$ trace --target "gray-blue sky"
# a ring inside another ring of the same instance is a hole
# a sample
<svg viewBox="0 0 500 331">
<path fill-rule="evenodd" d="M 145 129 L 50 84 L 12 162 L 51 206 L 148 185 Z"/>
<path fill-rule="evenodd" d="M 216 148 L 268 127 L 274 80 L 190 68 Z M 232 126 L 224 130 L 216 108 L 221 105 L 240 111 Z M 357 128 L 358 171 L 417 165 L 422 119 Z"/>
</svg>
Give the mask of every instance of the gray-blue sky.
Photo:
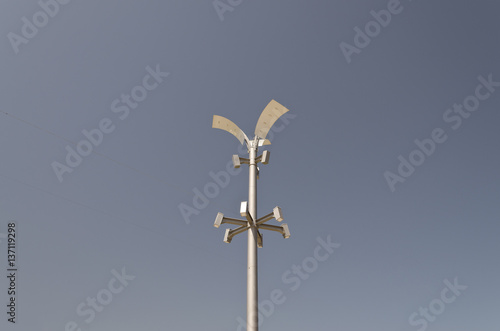
<svg viewBox="0 0 500 331">
<path fill-rule="evenodd" d="M 225 115 L 250 135 L 263 108 L 273 98 L 288 108 L 293 117 L 275 129 L 270 164 L 261 166 L 258 207 L 260 216 L 281 205 L 292 235 L 287 241 L 274 232 L 264 234 L 264 248 L 259 250 L 260 299 L 265 301 L 276 288 L 287 298 L 264 318 L 261 330 L 420 330 L 424 324 L 410 325 L 409 317 L 416 312 L 415 321 L 423 321 L 419 307 L 438 309 L 446 279 L 468 287 L 424 328 L 428 330 L 497 330 L 500 304 L 498 285 L 500 156 L 499 151 L 500 88 L 493 92 L 453 130 L 454 121 L 443 119 L 446 111 L 476 92 L 480 76 L 500 82 L 499 4 L 494 1 L 401 1 L 387 25 L 374 33 L 369 45 L 346 57 L 341 48 L 342 41 L 355 47 L 355 26 L 363 30 L 375 12 L 397 5 L 395 1 L 244 1 L 224 13 L 222 22 L 211 1 L 73 1 L 60 7 L 27 43 L 19 43 L 17 54 L 8 36 L 11 32 L 23 37 L 23 16 L 30 20 L 42 9 L 36 1 L 4 1 L 0 6 L 1 98 L 0 233 L 5 233 L 10 220 L 18 222 L 18 313 L 16 326 L 9 323 L 2 307 L 1 330 L 63 330 L 72 320 L 84 330 L 238 330 L 238 317 L 245 318 L 246 236 L 237 236 L 230 245 L 222 243 L 223 229 L 212 228 L 217 211 L 236 217 L 240 202 L 247 197 L 247 167 L 187 222 L 178 209 L 181 204 L 193 206 L 193 189 L 202 189 L 213 180 L 209 173 L 223 171 L 238 147 L 236 138 L 210 127 L 212 114 Z M 107 117 L 115 127 L 60 183 L 51 165 L 54 161 L 64 163 L 67 151 L 85 138 L 81 130 L 93 130 Z M 406 158 L 418 148 L 414 141 L 428 139 L 438 127 L 447 137 L 404 182 L 397 182 L 393 193 L 384 176 L 386 170 L 398 175 L 399 156 Z M 102 291 L 121 269 L 136 277 L 86 324 L 89 314 L 77 314 L 77 307 Z M 148 80 L 149 85 L 158 83 L 125 119 L 112 110 L 112 102 L 142 83 L 144 76 L 157 69 L 170 75 Z M 299 284 L 290 281 L 293 265 L 301 265 L 328 236 L 340 246 Z M 0 269 L 7 269 L 6 242 L 0 236 Z M 7 278 L 0 279 L 0 302 L 7 303 Z"/>
</svg>

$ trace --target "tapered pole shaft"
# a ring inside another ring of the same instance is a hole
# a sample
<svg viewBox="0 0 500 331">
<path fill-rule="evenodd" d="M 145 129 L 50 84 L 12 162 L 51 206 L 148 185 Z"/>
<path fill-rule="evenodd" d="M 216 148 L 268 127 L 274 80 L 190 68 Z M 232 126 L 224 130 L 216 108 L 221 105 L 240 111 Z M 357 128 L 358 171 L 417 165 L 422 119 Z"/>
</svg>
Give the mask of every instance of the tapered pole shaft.
<svg viewBox="0 0 500 331">
<path fill-rule="evenodd" d="M 257 253 L 257 237 L 258 235 L 256 227 L 252 227 L 248 232 L 247 281 L 247 331 L 258 331 L 258 276 Z M 257 164 L 256 160 L 258 149 L 257 140 L 253 140 L 249 149 L 249 186 L 248 209 L 251 216 L 254 220 L 257 220 Z"/>
</svg>

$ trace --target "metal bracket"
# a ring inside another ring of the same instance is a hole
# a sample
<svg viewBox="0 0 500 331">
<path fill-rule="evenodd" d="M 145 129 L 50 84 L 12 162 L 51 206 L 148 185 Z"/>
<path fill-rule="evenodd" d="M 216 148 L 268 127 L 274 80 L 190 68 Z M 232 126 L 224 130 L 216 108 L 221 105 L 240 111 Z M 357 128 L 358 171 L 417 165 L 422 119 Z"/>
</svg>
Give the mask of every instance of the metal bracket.
<svg viewBox="0 0 500 331">
<path fill-rule="evenodd" d="M 232 156 L 232 161 L 234 168 L 240 168 L 241 164 L 249 164 L 250 162 L 251 161 L 247 158 L 243 158 L 238 156 L 236 154 Z"/>
<path fill-rule="evenodd" d="M 260 162 L 263 164 L 269 164 L 270 152 L 266 150 L 262 152 L 264 153 L 263 154 L 255 158 L 257 163 Z"/>
<path fill-rule="evenodd" d="M 284 223 L 279 226 L 273 225 L 268 225 L 264 223 L 274 218 L 280 223 L 283 219 L 282 211 L 280 207 L 276 206 L 272 212 L 256 220 L 253 219 L 249 211 L 247 200 L 240 203 L 240 216 L 247 218 L 244 220 L 233 218 L 225 217 L 223 213 L 218 213 L 213 226 L 217 228 L 222 224 L 229 224 L 238 225 L 239 227 L 232 229 L 226 229 L 224 238 L 224 242 L 229 243 L 231 242 L 233 237 L 248 230 L 255 228 L 257 235 L 257 246 L 262 249 L 263 245 L 263 237 L 259 230 L 268 230 L 278 232 L 286 239 L 290 237 L 288 225 Z"/>
</svg>

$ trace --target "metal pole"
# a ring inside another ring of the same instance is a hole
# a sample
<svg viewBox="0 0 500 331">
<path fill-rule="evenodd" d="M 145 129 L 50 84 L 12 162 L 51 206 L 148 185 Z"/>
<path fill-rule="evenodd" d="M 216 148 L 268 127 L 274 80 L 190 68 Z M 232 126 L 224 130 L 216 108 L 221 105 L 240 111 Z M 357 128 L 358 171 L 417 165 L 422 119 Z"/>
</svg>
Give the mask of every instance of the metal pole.
<svg viewBox="0 0 500 331">
<path fill-rule="evenodd" d="M 249 159 L 241 158 L 237 155 L 233 155 L 233 164 L 235 168 L 239 168 L 242 163 L 249 164 L 249 191 L 248 204 L 244 203 L 240 206 L 240 214 L 246 218 L 246 222 L 243 220 L 225 218 L 222 213 L 218 213 L 214 225 L 217 229 L 223 223 L 242 225 L 234 230 L 226 229 L 224 240 L 227 243 L 231 242 L 233 236 L 248 229 L 247 277 L 247 331 L 258 331 L 259 322 L 258 309 L 258 280 L 257 247 L 262 247 L 262 238 L 259 232 L 259 226 L 263 229 L 277 231 L 283 234 L 284 239 L 290 237 L 290 233 L 286 224 L 282 224 L 281 229 L 275 226 L 264 226 L 264 223 L 270 220 L 274 217 L 279 223 L 283 220 L 280 207 L 275 207 L 272 212 L 259 220 L 257 217 L 257 178 L 258 172 L 257 161 L 267 165 L 269 158 L 269 154 L 266 150 L 261 157 L 257 158 L 258 146 L 269 145 L 270 141 L 266 139 L 267 134 L 278 118 L 289 110 L 274 100 L 271 100 L 259 117 L 255 130 L 255 136 L 252 142 L 248 137 L 237 125 L 225 117 L 214 115 L 213 118 L 212 127 L 223 130 L 230 133 L 238 139 L 241 144 L 248 144 Z M 244 225 L 248 223 L 248 227 Z"/>
<path fill-rule="evenodd" d="M 248 231 L 247 280 L 247 331 L 258 331 L 258 279 L 257 256 L 257 229 L 253 225 Z M 257 220 L 257 165 L 256 160 L 258 148 L 258 142 L 257 138 L 251 142 L 249 150 L 249 186 L 248 209 L 250 214 L 254 220 Z"/>
</svg>

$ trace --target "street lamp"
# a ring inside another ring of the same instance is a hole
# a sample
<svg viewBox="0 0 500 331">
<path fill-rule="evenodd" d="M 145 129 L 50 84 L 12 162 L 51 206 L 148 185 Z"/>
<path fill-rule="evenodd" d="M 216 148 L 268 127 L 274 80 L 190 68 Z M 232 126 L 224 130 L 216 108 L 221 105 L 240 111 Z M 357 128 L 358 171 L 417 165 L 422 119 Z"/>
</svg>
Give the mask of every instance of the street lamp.
<svg viewBox="0 0 500 331">
<path fill-rule="evenodd" d="M 233 229 L 226 229 L 223 242 L 230 243 L 237 234 L 248 231 L 247 278 L 247 331 L 258 331 L 258 288 L 257 247 L 263 247 L 262 236 L 259 229 L 280 232 L 285 239 L 291 237 L 287 224 L 283 223 L 279 226 L 264 224 L 274 218 L 280 223 L 283 219 L 281 207 L 275 207 L 272 212 L 260 218 L 257 218 L 257 195 L 258 163 L 268 164 L 270 156 L 269 151 L 264 151 L 262 155 L 258 156 L 258 147 L 271 144 L 266 137 L 269 131 L 278 118 L 289 110 L 273 99 L 265 108 L 259 118 L 255 130 L 255 136 L 251 141 L 247 136 L 237 125 L 225 117 L 214 115 L 212 127 L 227 131 L 236 137 L 241 144 L 245 143 L 249 154 L 249 158 L 243 158 L 234 154 L 232 158 L 234 167 L 238 168 L 243 164 L 249 164 L 249 190 L 248 201 L 241 202 L 240 209 L 240 215 L 246 219 L 240 219 L 225 217 L 221 212 L 217 214 L 214 226 L 218 228 L 221 224 L 230 224 L 239 226 Z"/>
</svg>

